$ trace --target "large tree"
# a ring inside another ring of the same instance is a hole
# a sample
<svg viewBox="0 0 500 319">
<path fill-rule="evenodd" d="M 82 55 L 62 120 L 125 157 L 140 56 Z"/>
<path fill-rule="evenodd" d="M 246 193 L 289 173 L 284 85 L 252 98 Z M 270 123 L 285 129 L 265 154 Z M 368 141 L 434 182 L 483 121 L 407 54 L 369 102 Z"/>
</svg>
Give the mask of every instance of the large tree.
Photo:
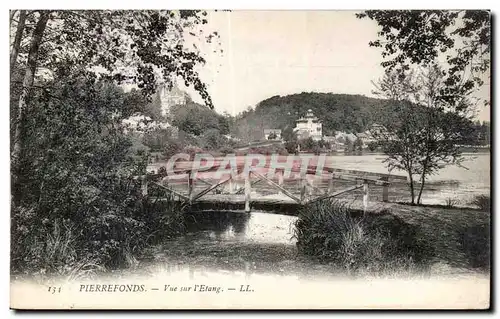
<svg viewBox="0 0 500 319">
<path fill-rule="evenodd" d="M 197 66 L 206 62 L 194 43 L 201 39 L 212 41 L 214 34 L 204 34 L 201 26 L 207 23 L 205 11 L 129 10 L 84 10 L 80 11 L 50 10 L 21 11 L 11 13 L 11 105 L 13 118 L 11 128 L 13 182 L 15 183 L 20 160 L 23 156 L 25 140 L 31 128 L 26 126 L 26 116 L 30 111 L 30 99 L 36 90 L 49 90 L 53 89 L 44 85 L 44 80 L 69 77 L 76 72 L 85 71 L 88 79 L 95 82 L 106 79 L 118 84 L 128 83 L 136 85 L 148 98 L 155 92 L 160 82 L 170 86 L 174 77 L 182 77 L 186 85 L 191 86 L 199 93 L 209 107 L 213 107 L 205 85 L 198 76 Z"/>
<path fill-rule="evenodd" d="M 382 48 L 382 66 L 389 70 L 396 69 L 406 71 L 417 65 L 424 66 L 440 61 L 447 67 L 443 70 L 444 85 L 438 98 L 462 111 L 468 105 L 461 103 L 464 96 L 468 95 L 483 84 L 483 74 L 490 70 L 491 33 L 490 12 L 485 10 L 369 10 L 362 13 L 357 14 L 357 18 L 368 18 L 375 21 L 379 27 L 378 34 L 379 38 L 369 42 L 369 46 Z"/>
<path fill-rule="evenodd" d="M 461 149 L 461 145 L 468 142 L 473 133 L 473 123 L 469 117 L 453 108 L 439 98 L 440 89 L 444 85 L 442 77 L 442 71 L 438 65 L 433 66 L 416 72 L 412 70 L 407 72 L 391 70 L 387 72 L 377 85 L 378 93 L 388 98 L 387 104 L 382 110 L 377 120 L 382 127 L 372 132 L 387 157 L 385 161 L 390 169 L 399 169 L 408 173 L 412 204 L 420 204 L 426 181 L 429 176 L 434 174 L 447 165 L 460 165 L 463 160 Z M 415 177 L 418 177 L 420 184 L 417 190 Z"/>
<path fill-rule="evenodd" d="M 13 201 L 11 217 L 12 267 L 31 272 L 35 270 L 73 273 L 95 264 L 113 267 L 124 264 L 127 256 L 145 245 L 152 234 L 169 234 L 173 229 L 160 229 L 170 222 L 147 213 L 153 202 L 141 193 L 136 177 L 145 174 L 147 162 L 142 156 L 131 156 L 132 136 L 126 133 L 123 120 L 138 112 L 158 118 L 158 102 L 151 98 L 159 84 L 171 84 L 174 78 L 183 78 L 186 84 L 193 86 L 211 108 L 211 101 L 196 69 L 205 62 L 201 54 L 193 44 L 200 40 L 212 41 L 213 35 L 204 36 L 200 27 L 207 22 L 203 11 L 160 11 L 156 10 L 126 11 L 60 11 L 37 10 L 11 12 L 11 96 L 12 194 Z M 139 88 L 126 94 L 120 84 L 132 84 Z"/>
</svg>

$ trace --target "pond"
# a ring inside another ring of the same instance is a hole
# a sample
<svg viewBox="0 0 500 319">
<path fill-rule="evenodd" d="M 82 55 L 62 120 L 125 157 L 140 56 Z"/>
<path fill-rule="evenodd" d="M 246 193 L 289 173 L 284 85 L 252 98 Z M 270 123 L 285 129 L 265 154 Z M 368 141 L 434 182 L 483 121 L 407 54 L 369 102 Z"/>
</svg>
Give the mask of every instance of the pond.
<svg viewBox="0 0 500 319">
<path fill-rule="evenodd" d="M 242 307 L 254 305 L 259 306 L 279 307 L 279 302 L 285 307 L 319 307 L 327 305 L 338 308 L 377 305 L 381 307 L 386 306 L 429 307 L 433 306 L 459 307 L 470 301 L 471 293 L 486 303 L 489 297 L 489 276 L 461 269 L 452 269 L 446 265 L 438 265 L 432 272 L 432 278 L 425 276 L 410 280 L 403 278 L 398 281 L 387 279 L 364 280 L 348 278 L 345 274 L 329 265 L 316 262 L 298 255 L 294 235 L 294 223 L 298 217 L 253 211 L 249 213 L 227 212 L 207 212 L 190 214 L 188 220 L 188 233 L 184 236 L 166 241 L 152 248 L 152 259 L 140 260 L 140 268 L 124 270 L 126 276 L 134 274 L 161 284 L 177 282 L 181 285 L 194 285 L 202 283 L 228 289 L 251 286 L 257 294 L 222 299 L 213 297 L 211 306 L 224 305 L 218 303 L 232 300 Z M 434 203 L 443 204 L 447 197 L 460 198 L 465 202 L 475 194 L 490 194 L 490 154 L 467 154 L 463 165 L 468 168 L 447 167 L 431 178 L 424 196 L 424 203 Z M 332 156 L 335 167 L 386 173 L 382 155 L 364 155 L 360 156 Z M 361 298 L 347 298 L 339 291 L 346 291 Z M 193 306 L 193 299 L 185 299 L 186 304 Z M 336 295 L 334 299 L 326 297 Z"/>
</svg>

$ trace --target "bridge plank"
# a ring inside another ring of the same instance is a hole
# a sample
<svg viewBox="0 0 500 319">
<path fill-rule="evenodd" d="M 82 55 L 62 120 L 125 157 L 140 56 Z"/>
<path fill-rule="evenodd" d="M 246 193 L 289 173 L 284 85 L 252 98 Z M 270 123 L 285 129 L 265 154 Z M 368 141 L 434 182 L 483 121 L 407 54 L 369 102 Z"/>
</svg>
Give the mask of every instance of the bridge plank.
<svg viewBox="0 0 500 319">
<path fill-rule="evenodd" d="M 181 198 L 185 200 L 189 200 L 189 197 L 182 194 L 170 188 L 155 182 L 152 182 L 152 184 L 153 184 L 160 187 L 169 192 L 180 197 Z"/>
<path fill-rule="evenodd" d="M 321 196 L 310 200 L 305 203 L 308 204 L 313 203 L 315 202 L 326 199 L 338 196 L 347 192 L 351 191 L 364 187 L 363 183 L 359 185 L 356 185 L 345 189 L 334 193 Z"/>
<path fill-rule="evenodd" d="M 192 199 L 193 202 L 205 195 L 216 188 L 223 184 L 227 182 L 232 178 L 230 177 L 215 184 L 202 191 L 194 196 Z"/>
<path fill-rule="evenodd" d="M 301 200 L 285 189 L 270 179 L 263 175 L 257 172 L 253 171 L 251 171 L 251 173 L 265 180 L 271 185 L 282 191 L 284 195 L 285 195 L 291 198 L 297 202 L 297 203 L 301 203 Z"/>
</svg>

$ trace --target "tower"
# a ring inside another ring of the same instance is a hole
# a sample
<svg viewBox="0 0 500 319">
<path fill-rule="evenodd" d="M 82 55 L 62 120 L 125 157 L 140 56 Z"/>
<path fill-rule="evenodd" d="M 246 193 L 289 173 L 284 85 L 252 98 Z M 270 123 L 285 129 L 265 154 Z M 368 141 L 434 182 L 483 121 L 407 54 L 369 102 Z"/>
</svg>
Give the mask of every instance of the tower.
<svg viewBox="0 0 500 319">
<path fill-rule="evenodd" d="M 172 106 L 186 104 L 188 99 L 188 94 L 185 92 L 179 89 L 176 81 L 174 81 L 170 90 L 164 83 L 160 89 L 161 110 L 163 116 L 167 116 L 170 112 Z"/>
</svg>

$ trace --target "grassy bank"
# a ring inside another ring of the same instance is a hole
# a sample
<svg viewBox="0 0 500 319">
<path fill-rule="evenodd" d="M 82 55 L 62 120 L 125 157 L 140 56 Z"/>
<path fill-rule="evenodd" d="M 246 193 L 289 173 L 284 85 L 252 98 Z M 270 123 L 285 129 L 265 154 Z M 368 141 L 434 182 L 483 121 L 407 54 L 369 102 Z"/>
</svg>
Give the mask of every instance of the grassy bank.
<svg viewBox="0 0 500 319">
<path fill-rule="evenodd" d="M 323 201 L 303 208 L 296 223 L 295 234 L 299 253 L 323 262 L 327 262 L 343 269 L 350 274 L 374 273 L 387 274 L 402 272 L 425 272 L 437 264 L 444 264 L 457 268 L 485 271 L 489 269 L 490 257 L 490 234 L 489 213 L 471 209 L 451 209 L 413 206 L 396 204 L 386 205 L 383 210 L 363 213 L 342 203 Z"/>
<path fill-rule="evenodd" d="M 32 278 L 36 280 L 53 277 L 62 278 L 69 280 L 89 278 L 99 273 L 103 273 L 122 268 L 126 268 L 137 265 L 147 249 L 167 239 L 182 235 L 187 230 L 185 220 L 184 209 L 179 203 L 172 200 L 158 201 L 156 196 L 142 196 L 134 194 L 130 197 L 122 198 L 120 210 L 96 211 L 96 214 L 87 214 L 84 219 L 70 218 L 45 218 L 40 225 L 29 221 L 37 216 L 23 210 L 13 212 L 11 256 L 11 275 L 15 278 Z"/>
</svg>

